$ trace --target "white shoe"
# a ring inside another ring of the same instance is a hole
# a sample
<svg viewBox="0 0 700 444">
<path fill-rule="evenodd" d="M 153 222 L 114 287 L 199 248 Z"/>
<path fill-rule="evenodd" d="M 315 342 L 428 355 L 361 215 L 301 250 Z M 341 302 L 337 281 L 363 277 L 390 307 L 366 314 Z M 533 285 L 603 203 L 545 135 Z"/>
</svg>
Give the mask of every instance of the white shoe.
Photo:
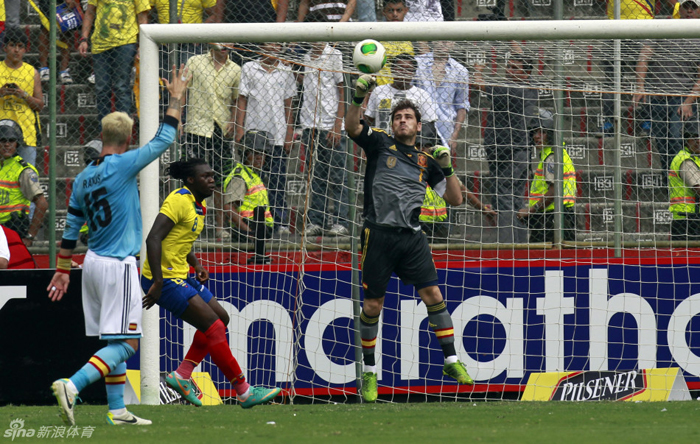
<svg viewBox="0 0 700 444">
<path fill-rule="evenodd" d="M 349 232 L 347 228 L 339 224 L 334 224 L 327 232 L 328 235 L 335 236 L 345 236 L 349 235 Z"/>
<path fill-rule="evenodd" d="M 53 382 L 51 388 L 58 402 L 61 411 L 60 415 L 63 421 L 67 425 L 75 425 L 74 415 L 73 411 L 77 394 L 73 392 L 68 383 L 69 379 L 60 379 Z"/>
<path fill-rule="evenodd" d="M 108 412 L 107 417 L 107 424 L 112 425 L 151 425 L 152 421 L 138 417 L 132 413 L 128 411 L 122 415 L 114 415 L 110 412 Z"/>
<path fill-rule="evenodd" d="M 70 69 L 66 69 L 65 71 L 61 71 L 59 74 L 59 79 L 62 84 L 73 84 L 74 82 L 70 74 Z"/>
<path fill-rule="evenodd" d="M 95 82 L 95 74 L 93 71 L 90 76 L 87 79 L 88 83 L 93 84 L 94 86 Z"/>
<path fill-rule="evenodd" d="M 50 79 L 50 71 L 48 67 L 41 67 L 39 70 L 40 77 L 40 81 L 43 82 L 48 82 Z"/>
<path fill-rule="evenodd" d="M 290 235 L 291 233 L 290 229 L 288 226 L 282 225 L 278 227 L 278 234 L 281 235 Z"/>
<path fill-rule="evenodd" d="M 312 223 L 308 223 L 305 228 L 304 232 L 305 236 L 319 236 L 323 234 L 323 228 L 317 225 Z"/>
</svg>

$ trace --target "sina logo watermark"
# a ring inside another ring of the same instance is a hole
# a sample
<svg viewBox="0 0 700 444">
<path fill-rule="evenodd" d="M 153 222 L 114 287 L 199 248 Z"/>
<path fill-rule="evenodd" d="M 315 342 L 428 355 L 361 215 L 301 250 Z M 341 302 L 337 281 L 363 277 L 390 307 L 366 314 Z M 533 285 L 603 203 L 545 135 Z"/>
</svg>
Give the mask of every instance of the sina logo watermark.
<svg viewBox="0 0 700 444">
<path fill-rule="evenodd" d="M 9 425 L 9 428 L 5 430 L 4 437 L 6 438 L 10 438 L 13 442 L 15 438 L 24 437 L 35 437 L 35 429 L 24 429 L 24 420 L 18 418 L 11 421 Z"/>
<path fill-rule="evenodd" d="M 8 438 L 12 441 L 16 438 L 91 438 L 92 434 L 95 429 L 94 425 L 81 427 L 73 426 L 68 427 L 64 426 L 41 426 L 37 429 L 31 428 L 24 428 L 24 420 L 18 418 L 11 421 L 8 429 L 5 430 L 3 437 Z"/>
</svg>

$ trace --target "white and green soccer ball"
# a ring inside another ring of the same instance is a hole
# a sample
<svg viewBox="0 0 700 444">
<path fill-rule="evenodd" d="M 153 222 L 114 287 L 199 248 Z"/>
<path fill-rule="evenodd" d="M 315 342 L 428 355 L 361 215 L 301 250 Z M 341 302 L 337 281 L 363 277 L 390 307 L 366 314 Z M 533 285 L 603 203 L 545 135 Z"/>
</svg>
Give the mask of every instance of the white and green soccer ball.
<svg viewBox="0 0 700 444">
<path fill-rule="evenodd" d="M 355 47 L 353 55 L 353 61 L 354 65 L 360 72 L 370 74 L 380 71 L 386 63 L 386 51 L 383 45 L 378 41 L 370 39 L 366 39 L 358 43 Z"/>
</svg>

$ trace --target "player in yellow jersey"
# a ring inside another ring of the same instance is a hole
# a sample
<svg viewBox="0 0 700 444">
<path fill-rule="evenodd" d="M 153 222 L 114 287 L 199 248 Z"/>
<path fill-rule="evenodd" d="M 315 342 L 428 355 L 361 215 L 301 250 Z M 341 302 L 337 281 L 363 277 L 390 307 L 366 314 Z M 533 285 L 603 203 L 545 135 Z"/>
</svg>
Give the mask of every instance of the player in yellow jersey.
<svg viewBox="0 0 700 444">
<path fill-rule="evenodd" d="M 148 310 L 156 303 L 197 329 L 193 342 L 180 366 L 166 376 L 166 383 L 191 403 L 197 406 L 203 405 L 192 388 L 191 373 L 207 354 L 211 355 L 212 360 L 233 385 L 241 407 L 248 408 L 269 401 L 279 394 L 280 388 L 253 387 L 248 384 L 238 363 L 231 353 L 226 336 L 226 327 L 230 317 L 203 283 L 208 280 L 209 275 L 199 262 L 192 250 L 192 246 L 204 227 L 206 208 L 205 199 L 213 194 L 215 187 L 214 172 L 204 159 L 195 158 L 184 161 L 173 162 L 169 166 L 169 176 L 184 181 L 184 186 L 174 191 L 166 198 L 146 240 L 147 258 L 142 270 L 141 284 L 144 291 L 143 306 Z M 196 279 L 188 276 L 191 265 L 195 269 Z"/>
</svg>

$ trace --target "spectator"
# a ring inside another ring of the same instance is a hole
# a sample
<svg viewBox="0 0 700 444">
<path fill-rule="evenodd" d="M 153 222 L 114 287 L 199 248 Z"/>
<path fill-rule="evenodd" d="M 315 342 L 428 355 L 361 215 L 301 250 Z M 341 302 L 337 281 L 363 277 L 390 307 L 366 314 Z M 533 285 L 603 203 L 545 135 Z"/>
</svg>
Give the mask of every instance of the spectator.
<svg viewBox="0 0 700 444">
<path fill-rule="evenodd" d="M 260 176 L 265 160 L 265 154 L 272 146 L 269 136 L 266 132 L 248 131 L 243 140 L 243 151 L 242 155 L 243 163 L 236 164 L 224 183 L 224 209 L 229 217 L 233 229 L 239 242 L 254 240 L 255 255 L 248 259 L 248 263 L 265 264 L 271 263 L 271 258 L 265 254 L 265 240 L 271 237 L 274 226 L 274 220 L 269 208 L 268 192 Z"/>
<path fill-rule="evenodd" d="M 177 23 L 195 24 L 208 23 L 217 23 L 221 21 L 219 6 L 222 0 L 183 0 L 177 2 Z M 155 11 L 158 19 L 158 23 L 165 24 L 170 23 L 169 0 L 151 0 L 151 4 L 155 7 Z"/>
<path fill-rule="evenodd" d="M 444 199 L 429 186 L 426 188 L 426 195 L 421 210 L 419 218 L 421 227 L 428 237 L 429 242 L 446 241 L 449 234 L 449 217 L 447 204 Z M 434 128 L 424 127 L 416 140 L 416 146 L 420 148 L 424 152 L 431 154 L 437 146 L 438 137 Z M 497 215 L 490 205 L 484 205 L 477 196 L 469 191 L 460 181 L 460 186 L 463 198 L 463 200 L 484 213 L 490 220 L 494 221 Z"/>
<path fill-rule="evenodd" d="M 357 17 L 359 21 L 364 22 L 377 22 L 376 9 L 376 4 L 374 0 L 357 0 Z"/>
<path fill-rule="evenodd" d="M 469 95 L 469 71 L 450 56 L 450 52 L 454 46 L 455 41 L 437 41 L 428 43 L 433 51 L 416 57 L 417 69 L 414 84 L 428 92 L 437 101 L 437 121 L 436 125 L 441 144 L 450 147 L 454 156 L 460 131 L 466 120 L 467 114 L 470 108 Z"/>
<path fill-rule="evenodd" d="M 555 157 L 550 142 L 553 138 L 554 123 L 552 114 L 545 110 L 539 110 L 539 115 L 529 127 L 531 139 L 539 155 L 540 160 L 531 183 L 529 197 L 529 206 L 522 208 L 518 211 L 518 219 L 527 220 L 530 231 L 530 242 L 553 242 L 555 226 L 554 222 L 555 214 L 554 196 L 555 188 L 555 169 L 561 167 L 555 163 Z M 576 193 L 576 173 L 573 163 L 566 150 L 562 148 L 563 156 L 563 236 L 563 240 L 571 241 L 575 240 L 575 217 L 574 208 Z"/>
<path fill-rule="evenodd" d="M 3 1 L 5 17 L 4 25 L 5 29 L 20 26 L 20 0 L 7 0 Z"/>
<path fill-rule="evenodd" d="M 116 111 L 132 113 L 132 91 L 130 85 L 131 75 L 137 49 L 138 25 L 148 23 L 149 0 L 135 0 L 131 2 L 119 3 L 115 0 L 89 0 L 83 23 L 79 47 L 80 53 L 85 57 L 88 52 L 88 39 L 94 23 L 95 28 L 91 38 L 91 47 L 95 80 L 95 90 L 96 102 L 101 132 L 101 120 L 111 112 L 111 93 L 114 93 Z"/>
<path fill-rule="evenodd" d="M 669 210 L 674 218 L 671 225 L 671 239 L 675 241 L 690 240 L 700 240 L 700 207 L 698 203 L 700 192 L 700 133 L 697 121 L 685 123 L 684 137 L 686 146 L 673 158 L 668 175 L 670 202 Z"/>
<path fill-rule="evenodd" d="M 416 59 L 408 54 L 400 54 L 391 61 L 394 67 L 394 76 L 392 83 L 379 86 L 371 93 L 368 102 L 365 117 L 369 124 L 388 132 L 392 129 L 390 120 L 392 105 L 404 99 L 410 99 L 421 111 L 423 128 L 427 126 L 434 126 L 437 119 L 437 106 L 434 99 L 424 90 L 412 84 L 416 70 Z"/>
<path fill-rule="evenodd" d="M 31 246 L 43 221 L 44 216 L 48 207 L 48 203 L 39 184 L 38 173 L 35 167 L 23 159 L 17 152 L 23 141 L 21 130 L 15 122 L 6 119 L 0 121 L 0 224 L 17 232 L 23 240 L 26 246 Z M 30 202 L 36 204 L 36 210 L 30 220 L 29 213 Z"/>
<path fill-rule="evenodd" d="M 415 55 L 413 44 L 409 41 L 381 41 L 382 45 L 386 48 L 386 59 L 390 62 L 379 71 L 376 77 L 378 85 L 382 85 L 392 83 L 391 62 L 395 57 L 402 53 L 411 55 Z M 403 22 L 408 11 L 405 0 L 388 0 L 384 4 L 383 13 L 387 22 Z"/>
<path fill-rule="evenodd" d="M 36 165 L 36 148 L 40 142 L 41 134 L 38 113 L 44 107 L 44 102 L 39 75 L 36 69 L 31 65 L 23 61 L 27 46 L 27 36 L 20 28 L 7 28 L 4 37 L 6 57 L 4 61 L 0 66 L 0 114 L 0 120 L 9 119 L 18 124 L 24 137 L 23 142 L 18 145 L 18 153 L 25 161 L 32 165 Z"/>
<path fill-rule="evenodd" d="M 289 234 L 289 228 L 286 224 L 285 195 L 287 158 L 292 146 L 293 128 L 292 99 L 296 94 L 296 84 L 292 69 L 276 57 L 282 49 L 280 43 L 266 43 L 261 46 L 262 59 L 247 62 L 243 66 L 239 93 L 236 132 L 236 142 L 240 142 L 245 131 L 257 130 L 270 133 L 274 140 L 273 150 L 264 167 L 264 174 L 268 189 L 270 204 L 278 234 Z"/>
<path fill-rule="evenodd" d="M 207 23 L 217 23 L 221 22 L 222 9 L 221 4 L 222 0 L 181 0 L 177 2 L 176 21 L 172 23 L 198 24 Z M 178 67 L 180 63 L 186 63 L 191 56 L 202 54 L 206 49 L 206 45 L 195 43 L 185 43 L 176 45 L 177 50 L 175 55 L 170 51 L 171 45 L 162 45 L 160 50 L 162 77 L 168 76 L 166 73 L 174 63 Z M 150 0 L 151 3 L 157 16 L 158 23 L 167 24 L 171 22 L 170 13 L 170 0 Z"/>
<path fill-rule="evenodd" d="M 9 262 L 11 258 L 10 250 L 5 232 L 6 228 L 2 227 L 0 230 L 0 269 L 7 269 L 9 265 Z"/>
<path fill-rule="evenodd" d="M 4 235 L 9 251 L 9 262 L 6 268 L 11 269 L 33 269 L 37 268 L 36 264 L 31 254 L 17 232 L 4 226 L 0 225 L 0 237 Z"/>
<path fill-rule="evenodd" d="M 682 136 L 683 121 L 688 119 L 694 115 L 693 106 L 700 93 L 700 58 L 700 39 L 666 39 L 645 42 L 640 53 L 637 68 L 637 87 L 633 102 L 638 105 L 646 100 L 646 93 L 650 93 L 651 115 L 651 137 L 655 140 L 657 150 L 660 156 L 662 170 L 668 171 L 671 160 L 683 147 Z M 682 0 L 680 8 L 681 19 L 700 19 L 700 0 Z"/>
<path fill-rule="evenodd" d="M 497 243 L 527 243 L 527 229 L 516 215 L 516 211 L 521 208 L 526 187 L 529 162 L 528 139 L 526 120 L 527 109 L 536 109 L 539 96 L 537 88 L 529 86 L 532 67 L 531 59 L 519 52 L 515 51 L 506 64 L 507 85 L 485 85 L 482 74 L 483 65 L 476 66 L 473 86 L 485 94 L 491 103 L 491 110 L 487 115 L 486 126 L 484 130 L 484 144 L 489 166 L 491 185 L 492 204 L 499 215 L 498 224 Z"/>
<path fill-rule="evenodd" d="M 427 22 L 444 21 L 441 0 L 406 0 L 407 12 L 405 17 L 405 21 L 410 22 Z"/>
<path fill-rule="evenodd" d="M 286 21 L 289 5 L 289 0 L 279 0 L 275 1 L 267 0 L 223 0 L 219 6 L 223 14 L 223 21 L 226 23 L 261 23 L 284 22 Z"/>
<path fill-rule="evenodd" d="M 229 49 L 223 45 L 211 44 L 209 53 L 191 57 L 186 64 L 192 77 L 192 81 L 188 88 L 187 103 L 188 115 L 184 128 L 186 157 L 207 159 L 215 172 L 214 212 L 217 238 L 224 240 L 230 239 L 228 232 L 224 230 L 221 187 L 223 182 L 231 171 L 231 139 L 234 134 L 234 123 L 241 76 L 241 67 L 229 59 Z"/>
<path fill-rule="evenodd" d="M 57 28 L 58 33 L 57 40 L 57 45 L 60 49 L 60 69 L 58 79 L 62 84 L 72 84 L 73 80 L 70 74 L 69 66 L 71 49 L 75 47 L 75 34 L 73 30 L 78 28 L 81 22 L 75 19 L 79 17 L 82 21 L 83 13 L 79 1 L 75 0 L 65 0 L 64 12 L 72 15 L 73 19 L 70 23 L 71 28 L 64 33 L 60 23 Z M 36 8 L 41 17 L 42 25 L 40 28 L 38 49 L 39 55 L 39 73 L 41 82 L 48 82 L 50 78 L 50 71 L 48 67 L 49 39 L 49 20 L 58 16 L 58 8 L 54 11 L 50 10 L 50 0 L 35 0 L 33 4 Z M 56 3 L 60 5 L 61 1 Z"/>
<path fill-rule="evenodd" d="M 344 87 L 342 53 L 326 43 L 311 43 L 311 50 L 304 56 L 302 77 L 303 89 L 303 98 L 300 114 L 300 124 L 303 129 L 301 142 L 306 148 L 306 159 L 312 174 L 311 185 L 311 200 L 305 232 L 306 236 L 316 236 L 325 233 L 333 236 L 348 235 L 348 196 L 346 178 L 346 152 L 341 133 L 345 110 L 343 99 Z M 333 213 L 328 212 L 332 203 Z"/>
<path fill-rule="evenodd" d="M 336 22 L 349 22 L 355 10 L 357 4 L 357 0 L 342 0 L 334 2 L 327 0 L 300 0 L 298 9 L 297 22 L 309 21 L 306 16 L 311 12 L 319 11 L 325 16 L 325 20 L 313 20 L 311 21 Z"/>
<path fill-rule="evenodd" d="M 641 19 L 651 19 L 655 18 L 656 0 L 645 1 L 633 0 L 620 0 L 620 19 L 624 20 Z M 603 113 L 604 121 L 598 135 L 601 136 L 615 132 L 613 123 L 615 95 L 610 93 L 603 93 L 602 97 L 603 103 Z M 621 68 L 626 71 L 634 72 L 634 65 L 629 61 L 632 57 L 636 60 L 642 43 L 634 40 L 623 40 L 621 47 L 622 53 Z M 606 88 L 612 88 L 614 77 L 614 60 L 612 52 L 613 41 L 606 41 L 607 49 L 601 56 L 601 62 L 605 78 Z M 637 111 L 637 118 L 641 121 L 640 130 L 648 136 L 651 126 L 648 114 L 648 108 L 644 107 Z M 607 0 L 607 15 L 610 20 L 615 19 L 614 12 L 615 0 Z M 677 0 L 668 0 L 671 6 Z"/>
</svg>

